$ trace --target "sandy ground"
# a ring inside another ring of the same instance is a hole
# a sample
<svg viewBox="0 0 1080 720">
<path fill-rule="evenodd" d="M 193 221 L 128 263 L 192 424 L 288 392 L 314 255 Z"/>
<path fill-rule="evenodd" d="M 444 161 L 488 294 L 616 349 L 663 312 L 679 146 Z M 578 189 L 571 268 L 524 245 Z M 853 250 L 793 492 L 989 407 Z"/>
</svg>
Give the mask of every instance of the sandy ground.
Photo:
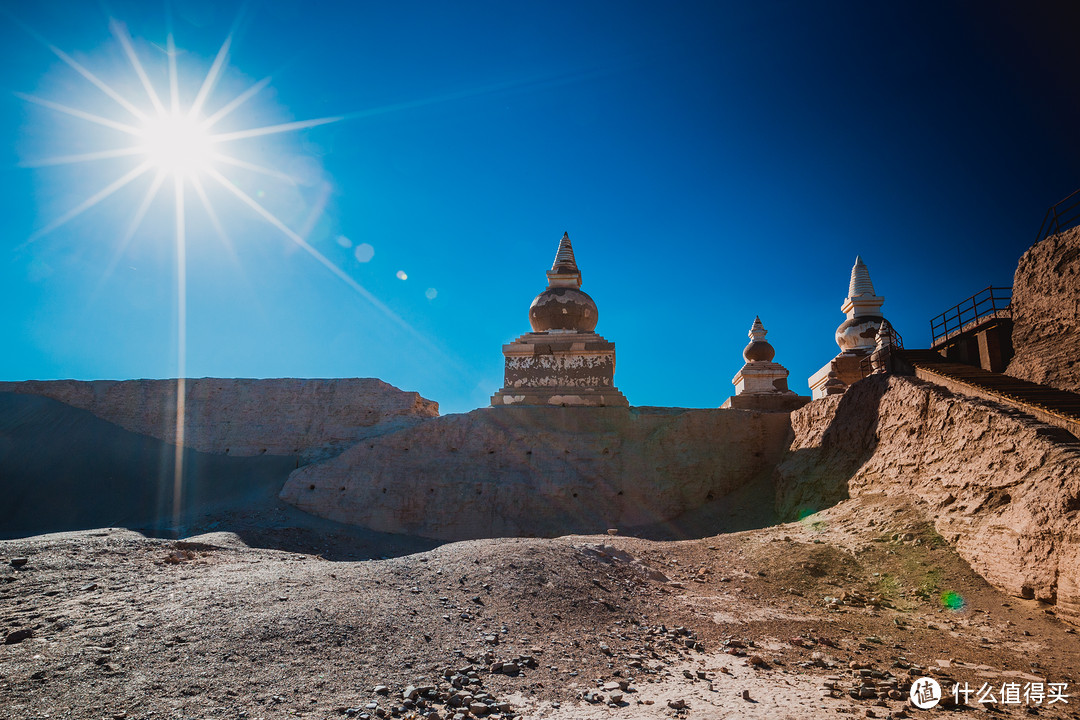
<svg viewBox="0 0 1080 720">
<path fill-rule="evenodd" d="M 377 556 L 378 540 L 300 530 L 300 544 L 283 522 L 267 524 L 260 547 L 250 547 L 234 532 L 213 532 L 181 541 L 149 538 L 116 528 L 0 541 L 0 636 L 11 642 L 0 646 L 0 718 L 267 718 L 419 717 L 630 718 L 677 717 L 725 718 L 908 717 L 1080 717 L 1080 697 L 1064 702 L 978 705 L 974 697 L 960 710 L 917 710 L 906 700 L 910 679 L 931 675 L 950 691 L 954 681 L 1001 692 L 1002 683 L 1068 683 L 1068 695 L 1077 690 L 1080 639 L 1045 606 L 1005 596 L 984 583 L 925 523 L 917 508 L 868 498 L 844 503 L 798 523 L 680 542 L 613 536 L 488 540 L 448 544 L 388 559 L 334 560 L 328 558 Z M 387 554 L 411 552 L 408 539 L 398 539 Z M 269 549 L 276 535 L 289 550 Z M 517 673 L 505 674 L 498 665 L 512 663 Z"/>
</svg>

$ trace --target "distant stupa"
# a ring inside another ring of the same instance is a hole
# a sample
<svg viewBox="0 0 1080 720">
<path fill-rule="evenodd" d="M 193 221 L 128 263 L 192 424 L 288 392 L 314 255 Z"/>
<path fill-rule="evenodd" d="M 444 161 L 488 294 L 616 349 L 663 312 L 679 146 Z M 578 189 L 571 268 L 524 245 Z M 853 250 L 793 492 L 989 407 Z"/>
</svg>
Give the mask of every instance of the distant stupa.
<svg viewBox="0 0 1080 720">
<path fill-rule="evenodd" d="M 591 297 L 580 289 L 581 277 L 568 234 L 564 232 L 551 270 L 547 272 L 548 287 L 533 300 L 529 310 L 529 318 L 533 331 L 502 347 L 505 360 L 504 387 L 492 396 L 492 406 L 525 405 L 588 406 L 629 406 L 628 401 L 614 385 L 615 346 L 594 332 L 598 319 L 597 307 Z"/>
<path fill-rule="evenodd" d="M 808 379 L 814 399 L 844 392 L 846 388 L 863 377 L 862 359 L 874 352 L 880 327 L 884 321 L 881 311 L 885 298 L 876 294 L 868 269 L 861 257 L 857 256 L 851 274 L 847 298 L 843 302 L 841 309 L 847 316 L 835 332 L 835 339 L 842 352 Z"/>
<path fill-rule="evenodd" d="M 810 402 L 810 397 L 798 395 L 788 388 L 787 380 L 789 372 L 785 367 L 774 361 L 775 349 L 765 338 L 767 333 L 759 317 L 755 318 L 748 335 L 750 342 L 743 351 L 744 365 L 732 380 L 737 394 L 728 398 L 721 407 L 764 411 L 789 412 Z"/>
</svg>

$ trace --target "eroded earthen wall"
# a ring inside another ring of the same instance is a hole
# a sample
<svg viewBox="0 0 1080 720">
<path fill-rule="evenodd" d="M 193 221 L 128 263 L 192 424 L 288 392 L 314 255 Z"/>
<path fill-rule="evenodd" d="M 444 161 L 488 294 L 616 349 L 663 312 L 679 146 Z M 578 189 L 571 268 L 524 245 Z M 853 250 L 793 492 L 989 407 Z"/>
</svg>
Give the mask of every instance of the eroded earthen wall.
<svg viewBox="0 0 1080 720">
<path fill-rule="evenodd" d="M 238 456 L 271 455 L 300 455 L 310 459 L 333 454 L 384 423 L 408 423 L 438 415 L 438 405 L 414 392 L 405 392 L 377 379 L 228 379 L 206 378 L 185 381 L 185 446 L 203 452 Z M 177 380 L 85 381 L 49 381 L 0 382 L 0 391 L 42 395 L 85 410 L 128 430 L 175 444 Z"/>
<path fill-rule="evenodd" d="M 989 582 L 1010 593 L 1057 603 L 1061 614 L 1080 620 L 1080 445 L 1070 434 L 997 404 L 951 393 L 945 388 L 912 378 L 875 376 L 854 385 L 843 395 L 819 399 L 791 415 L 795 441 L 778 469 L 777 502 L 782 514 L 792 518 L 853 496 L 878 493 L 923 501 L 937 530 Z"/>
<path fill-rule="evenodd" d="M 330 461 L 302 468 L 291 475 L 280 497 L 303 510 L 322 517 L 379 530 L 448 540 L 521 535 L 549 536 L 648 525 L 669 520 L 727 494 L 772 471 L 788 444 L 788 415 L 745 411 L 627 408 L 500 407 L 442 417 L 358 444 Z"/>
<path fill-rule="evenodd" d="M 1074 392 L 1080 392 L 1080 226 L 1037 242 L 1021 257 L 1014 278 L 1012 306 L 1013 322 L 1012 344 L 1015 354 L 1006 371 L 1011 376 Z"/>
</svg>

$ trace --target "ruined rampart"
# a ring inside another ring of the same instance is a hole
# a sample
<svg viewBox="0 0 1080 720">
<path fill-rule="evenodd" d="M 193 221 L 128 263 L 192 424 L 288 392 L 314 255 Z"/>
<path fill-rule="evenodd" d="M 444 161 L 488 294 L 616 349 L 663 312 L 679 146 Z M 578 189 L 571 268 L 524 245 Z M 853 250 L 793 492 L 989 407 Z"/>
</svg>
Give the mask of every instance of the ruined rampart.
<svg viewBox="0 0 1080 720">
<path fill-rule="evenodd" d="M 729 410 L 693 410 L 670 408 L 501 407 L 442 417 L 356 444 L 334 459 L 294 471 L 280 497 L 303 510 L 325 518 L 385 531 L 449 540 L 486 537 L 603 532 L 610 528 L 624 529 L 664 522 L 737 490 L 763 474 L 770 474 L 787 446 L 789 428 L 787 414 Z"/>
<path fill-rule="evenodd" d="M 438 415 L 438 405 L 414 392 L 405 392 L 377 379 L 236 379 L 206 378 L 185 380 L 184 446 L 201 452 L 236 456 L 275 455 L 298 455 L 306 459 L 324 458 L 375 432 Z M 0 392 L 13 392 L 45 396 L 89 412 L 130 431 L 175 444 L 177 380 L 79 381 L 48 381 L 0 382 Z"/>
<path fill-rule="evenodd" d="M 858 495 L 881 494 L 922 501 L 937 531 L 988 581 L 1009 593 L 1058 604 L 1061 615 L 1080 620 L 1080 444 L 1069 433 L 994 403 L 956 395 L 941 387 L 912 378 L 876 376 L 854 385 L 846 394 L 816 401 L 792 414 L 794 440 L 787 456 L 778 468 L 777 497 L 779 511 L 791 518 Z"/>
<path fill-rule="evenodd" d="M 1080 226 L 1047 238 L 1031 247 L 1020 259 L 1014 278 L 1012 309 L 1014 325 L 1012 339 L 1015 354 L 1005 372 L 1014 377 L 1069 391 L 1080 393 Z"/>
</svg>

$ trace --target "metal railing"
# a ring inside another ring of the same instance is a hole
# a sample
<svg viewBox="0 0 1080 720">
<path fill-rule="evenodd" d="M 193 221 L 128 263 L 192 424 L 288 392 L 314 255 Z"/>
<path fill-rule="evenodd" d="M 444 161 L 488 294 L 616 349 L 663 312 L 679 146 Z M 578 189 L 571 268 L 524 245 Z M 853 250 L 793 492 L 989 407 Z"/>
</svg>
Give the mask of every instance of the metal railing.
<svg viewBox="0 0 1080 720">
<path fill-rule="evenodd" d="M 895 350 L 903 350 L 904 346 L 902 337 L 893 327 L 892 334 L 892 339 L 889 345 L 885 347 L 883 353 L 879 352 L 876 348 L 872 353 L 862 358 L 860 362 L 860 370 L 863 378 L 867 377 L 876 372 L 887 372 L 891 363 L 892 353 Z M 879 367 L 875 370 L 875 363 Z"/>
<path fill-rule="evenodd" d="M 1070 227 L 1080 221 L 1080 188 L 1048 209 L 1038 233 L 1035 243 L 1050 236 Z"/>
<path fill-rule="evenodd" d="M 1011 317 L 1011 287 L 996 287 L 990 286 L 965 300 L 931 320 L 931 347 L 958 336 L 989 319 L 1004 317 Z"/>
</svg>

